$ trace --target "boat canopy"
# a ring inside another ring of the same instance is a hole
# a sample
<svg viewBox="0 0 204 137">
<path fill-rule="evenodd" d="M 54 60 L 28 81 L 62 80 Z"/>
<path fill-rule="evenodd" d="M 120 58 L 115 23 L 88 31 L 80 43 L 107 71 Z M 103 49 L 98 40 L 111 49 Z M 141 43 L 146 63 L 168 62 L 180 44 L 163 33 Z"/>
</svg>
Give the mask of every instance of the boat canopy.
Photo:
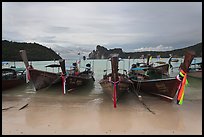
<svg viewBox="0 0 204 137">
<path fill-rule="evenodd" d="M 60 64 L 51 64 L 44 67 L 53 67 L 51 68 L 56 67 L 60 67 Z"/>
</svg>

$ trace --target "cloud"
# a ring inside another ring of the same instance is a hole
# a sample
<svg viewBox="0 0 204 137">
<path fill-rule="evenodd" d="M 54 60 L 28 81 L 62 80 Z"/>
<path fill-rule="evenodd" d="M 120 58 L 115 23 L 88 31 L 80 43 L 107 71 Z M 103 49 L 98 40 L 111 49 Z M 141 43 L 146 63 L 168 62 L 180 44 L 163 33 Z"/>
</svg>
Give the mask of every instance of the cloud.
<svg viewBox="0 0 204 137">
<path fill-rule="evenodd" d="M 202 41 L 202 2 L 130 2 L 99 2 L 101 3 L 93 2 L 11 2 L 2 2 L 2 39 L 12 40 L 13 41 L 34 42 L 42 44 L 49 47 L 56 45 L 67 48 L 82 47 L 80 48 L 92 50 L 95 49 L 96 45 L 104 45 L 110 48 L 120 47 L 126 51 L 140 50 L 147 49 L 147 50 L 159 48 L 157 45 L 169 45 L 165 48 L 171 47 L 172 49 L 186 47 L 198 43 Z"/>
<path fill-rule="evenodd" d="M 168 51 L 173 50 L 173 47 L 170 46 L 169 48 L 168 46 L 166 47 L 162 45 L 159 45 L 155 47 L 143 47 L 136 49 L 133 50 L 137 52 L 144 51 Z"/>
<path fill-rule="evenodd" d="M 70 28 L 69 27 L 59 26 L 48 26 L 50 27 L 46 27 L 44 30 L 45 32 L 50 33 L 69 33 Z"/>
</svg>

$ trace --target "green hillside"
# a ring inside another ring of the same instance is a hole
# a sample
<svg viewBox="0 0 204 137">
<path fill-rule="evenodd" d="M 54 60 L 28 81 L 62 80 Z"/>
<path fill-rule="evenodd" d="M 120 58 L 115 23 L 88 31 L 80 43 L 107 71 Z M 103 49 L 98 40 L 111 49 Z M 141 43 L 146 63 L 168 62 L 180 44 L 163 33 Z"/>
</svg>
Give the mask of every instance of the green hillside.
<svg viewBox="0 0 204 137">
<path fill-rule="evenodd" d="M 28 59 L 30 61 L 48 61 L 61 59 L 61 57 L 50 48 L 48 48 L 39 44 L 35 43 L 25 43 L 15 42 L 4 40 L 2 40 L 2 61 L 22 61 L 22 60 L 19 53 L 20 50 L 26 50 Z"/>
</svg>

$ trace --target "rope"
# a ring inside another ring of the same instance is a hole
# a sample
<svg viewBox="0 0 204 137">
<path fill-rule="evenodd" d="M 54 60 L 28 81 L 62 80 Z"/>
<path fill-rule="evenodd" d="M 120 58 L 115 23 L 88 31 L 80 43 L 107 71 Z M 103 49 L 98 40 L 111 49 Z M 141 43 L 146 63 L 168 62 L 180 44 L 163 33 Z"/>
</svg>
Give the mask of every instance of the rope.
<svg viewBox="0 0 204 137">
<path fill-rule="evenodd" d="M 138 98 L 139 98 L 139 100 L 142 104 L 148 111 L 151 112 L 152 114 L 155 114 L 155 112 L 151 110 L 150 108 L 145 104 L 144 101 L 142 100 L 142 96 L 138 94 L 138 92 L 136 92 L 140 90 L 140 86 L 139 86 L 139 88 L 137 88 L 137 90 L 135 90 L 135 87 L 134 84 L 132 83 L 132 85 L 135 92 L 134 93 L 137 95 Z M 141 85 L 141 81 L 139 81 L 139 85 Z M 138 84 L 137 85 L 138 85 Z M 138 86 L 137 87 L 138 87 Z"/>
<path fill-rule="evenodd" d="M 137 89 L 135 90 L 140 91 L 141 83 L 142 82 L 138 80 L 137 87 Z"/>
</svg>

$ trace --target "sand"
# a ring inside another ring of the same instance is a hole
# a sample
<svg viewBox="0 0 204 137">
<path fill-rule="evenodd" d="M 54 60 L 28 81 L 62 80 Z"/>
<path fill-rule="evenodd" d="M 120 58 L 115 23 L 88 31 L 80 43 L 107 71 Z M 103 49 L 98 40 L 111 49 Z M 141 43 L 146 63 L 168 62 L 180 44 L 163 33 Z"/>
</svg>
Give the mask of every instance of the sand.
<svg viewBox="0 0 204 137">
<path fill-rule="evenodd" d="M 124 94 L 118 101 L 117 108 L 114 108 L 112 100 L 100 90 L 99 86 L 89 89 L 75 90 L 65 95 L 63 95 L 60 88 L 58 89 L 50 87 L 49 89 L 42 90 L 35 92 L 27 86 L 23 86 L 18 88 L 2 92 L 2 134 L 5 135 L 56 135 L 60 134 L 77 135 L 114 135 L 118 134 L 127 135 L 174 135 L 178 134 L 181 135 L 202 135 L 202 87 L 199 89 L 192 87 L 186 89 L 186 94 L 183 105 L 177 105 L 174 101 L 170 103 L 160 99 L 160 98 L 154 96 L 143 94 L 143 100 L 148 109 L 142 104 L 134 94 L 130 93 Z M 190 95 L 194 92 L 193 96 Z"/>
</svg>

